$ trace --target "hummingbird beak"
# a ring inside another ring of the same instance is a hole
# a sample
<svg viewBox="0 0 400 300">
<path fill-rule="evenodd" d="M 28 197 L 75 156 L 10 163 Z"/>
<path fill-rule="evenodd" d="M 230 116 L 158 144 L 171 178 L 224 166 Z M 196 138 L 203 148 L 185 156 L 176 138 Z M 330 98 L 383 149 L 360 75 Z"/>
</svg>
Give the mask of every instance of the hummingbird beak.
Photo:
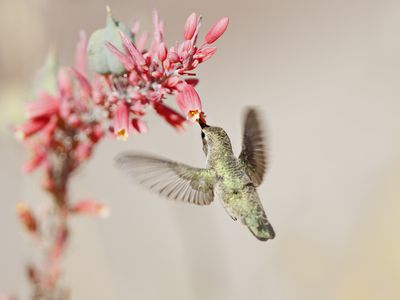
<svg viewBox="0 0 400 300">
<path fill-rule="evenodd" d="M 202 127 L 200 128 L 203 129 L 207 127 L 211 127 L 208 125 L 207 126 L 205 119 L 201 116 L 200 118 L 195 121 L 200 125 L 198 126 Z"/>
</svg>

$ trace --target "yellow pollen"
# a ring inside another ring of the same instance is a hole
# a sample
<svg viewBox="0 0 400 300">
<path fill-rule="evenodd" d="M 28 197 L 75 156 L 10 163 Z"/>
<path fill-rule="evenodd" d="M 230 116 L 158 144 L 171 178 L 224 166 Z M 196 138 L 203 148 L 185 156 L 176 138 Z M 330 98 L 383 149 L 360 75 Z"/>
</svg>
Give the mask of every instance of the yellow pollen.
<svg viewBox="0 0 400 300">
<path fill-rule="evenodd" d="M 124 128 L 122 128 L 116 131 L 116 135 L 118 140 L 127 141 L 128 137 L 128 131 Z"/>
</svg>

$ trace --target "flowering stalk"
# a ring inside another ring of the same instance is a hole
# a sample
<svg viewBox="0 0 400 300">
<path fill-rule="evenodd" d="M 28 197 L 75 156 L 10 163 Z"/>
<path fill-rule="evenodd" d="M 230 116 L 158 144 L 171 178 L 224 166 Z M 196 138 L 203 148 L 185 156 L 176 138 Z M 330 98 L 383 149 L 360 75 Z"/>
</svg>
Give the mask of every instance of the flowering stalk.
<svg viewBox="0 0 400 300">
<path fill-rule="evenodd" d="M 16 128 L 16 135 L 32 153 L 32 157 L 23 168 L 28 173 L 41 167 L 45 174 L 42 186 L 50 195 L 52 199 L 51 205 L 41 213 L 33 212 L 24 202 L 18 205 L 17 212 L 26 231 L 36 240 L 42 251 L 42 260 L 40 264 L 30 264 L 26 269 L 33 288 L 32 299 L 68 299 L 68 290 L 62 287 L 60 280 L 62 274 L 61 263 L 70 235 L 69 218 L 74 215 L 106 216 L 108 211 L 105 206 L 92 199 L 71 200 L 68 193 L 71 176 L 82 164 L 90 158 L 96 145 L 107 135 L 120 140 L 126 140 L 132 132 L 145 133 L 148 129 L 143 118 L 149 108 L 176 129 L 181 129 L 188 118 L 205 124 L 205 116 L 199 96 L 195 89 L 198 80 L 194 71 L 197 66 L 212 57 L 217 50 L 212 44 L 225 32 L 229 19 L 224 18 L 216 22 L 206 34 L 203 44 L 198 46 L 197 41 L 202 18 L 193 13 L 188 18 L 184 27 L 184 41 L 168 48 L 164 39 L 164 23 L 159 20 L 157 12 L 153 12 L 153 39 L 148 50 L 145 48 L 147 33 L 138 37 L 139 22 L 130 29 L 113 18 L 109 10 L 106 27 L 95 31 L 87 42 L 85 33 L 81 33 L 76 53 L 75 66 L 59 69 L 57 76 L 57 90 L 52 93 L 43 89 L 38 95 L 38 100 L 26 104 L 26 121 Z M 176 111 L 165 103 L 167 95 L 174 95 L 182 114 Z M 87 61 L 97 74 L 90 81 L 86 73 Z"/>
</svg>

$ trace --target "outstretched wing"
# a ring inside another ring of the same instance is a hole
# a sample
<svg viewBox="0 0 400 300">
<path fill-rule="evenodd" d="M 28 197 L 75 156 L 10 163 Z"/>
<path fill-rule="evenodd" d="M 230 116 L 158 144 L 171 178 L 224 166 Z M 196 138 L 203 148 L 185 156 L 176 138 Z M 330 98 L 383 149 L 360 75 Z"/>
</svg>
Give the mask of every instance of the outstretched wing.
<svg viewBox="0 0 400 300">
<path fill-rule="evenodd" d="M 191 203 L 198 205 L 209 205 L 213 200 L 213 188 L 216 176 L 212 170 L 191 167 L 183 164 L 151 156 L 133 153 L 123 153 L 116 158 L 117 166 L 124 170 L 138 182 L 166 197 L 170 199 Z"/>
<path fill-rule="evenodd" d="M 266 170 L 267 164 L 266 148 L 264 141 L 264 137 L 261 124 L 260 119 L 255 109 L 251 108 L 246 112 L 244 125 L 244 129 L 242 145 L 242 150 L 239 156 L 239 160 L 241 163 L 247 174 L 255 185 L 257 186 L 261 184 Z"/>
</svg>

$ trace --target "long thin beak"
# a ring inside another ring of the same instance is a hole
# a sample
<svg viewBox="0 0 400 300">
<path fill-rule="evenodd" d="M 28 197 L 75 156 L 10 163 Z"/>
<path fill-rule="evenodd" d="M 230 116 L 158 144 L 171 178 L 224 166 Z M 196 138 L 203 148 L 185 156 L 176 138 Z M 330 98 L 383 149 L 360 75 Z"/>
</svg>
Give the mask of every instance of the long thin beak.
<svg viewBox="0 0 400 300">
<path fill-rule="evenodd" d="M 197 121 L 197 122 L 202 129 L 208 127 L 209 127 L 209 124 L 208 126 L 202 118 L 199 118 Z"/>
</svg>

